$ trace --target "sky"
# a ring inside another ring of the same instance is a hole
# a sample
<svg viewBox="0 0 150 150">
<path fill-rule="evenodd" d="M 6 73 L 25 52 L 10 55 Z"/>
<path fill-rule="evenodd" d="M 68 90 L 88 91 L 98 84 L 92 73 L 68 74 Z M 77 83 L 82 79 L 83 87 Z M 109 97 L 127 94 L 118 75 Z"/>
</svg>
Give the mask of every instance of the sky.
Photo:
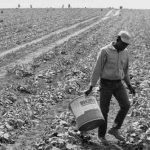
<svg viewBox="0 0 150 150">
<path fill-rule="evenodd" d="M 66 7 L 69 5 L 67 4 L 71 4 L 72 7 L 76 7 L 80 8 L 84 7 L 91 8 L 104 8 L 109 7 L 120 8 L 118 7 L 123 6 L 123 8 L 141 9 L 150 9 L 149 0 L 0 0 L 0 8 L 15 8 L 20 4 L 22 8 L 29 8 L 30 4 L 32 4 L 33 8 L 45 8 L 54 7 L 59 8 L 64 4 L 65 8 Z"/>
</svg>

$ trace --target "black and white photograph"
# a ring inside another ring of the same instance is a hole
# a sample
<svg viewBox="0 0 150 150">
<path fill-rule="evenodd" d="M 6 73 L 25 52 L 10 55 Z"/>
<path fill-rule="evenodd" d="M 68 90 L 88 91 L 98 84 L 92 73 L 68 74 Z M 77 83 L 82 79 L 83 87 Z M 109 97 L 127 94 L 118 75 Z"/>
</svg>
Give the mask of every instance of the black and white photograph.
<svg viewBox="0 0 150 150">
<path fill-rule="evenodd" d="M 150 4 L 149 0 L 45 0 L 0 0 L 0 150 L 150 150 Z"/>
</svg>

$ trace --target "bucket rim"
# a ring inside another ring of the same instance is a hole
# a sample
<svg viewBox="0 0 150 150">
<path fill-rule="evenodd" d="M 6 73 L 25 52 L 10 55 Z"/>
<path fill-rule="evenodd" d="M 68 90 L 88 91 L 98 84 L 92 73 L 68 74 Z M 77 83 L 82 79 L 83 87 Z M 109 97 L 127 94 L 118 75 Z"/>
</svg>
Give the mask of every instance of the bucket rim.
<svg viewBox="0 0 150 150">
<path fill-rule="evenodd" d="M 98 118 L 94 118 L 96 119 L 93 119 L 89 121 L 87 121 L 83 123 L 79 126 L 78 127 L 78 131 L 79 129 L 79 128 L 83 126 L 85 124 L 89 123 L 93 121 L 99 121 L 97 120 L 101 121 L 105 121 L 105 120 L 101 118 L 102 119 Z"/>
</svg>

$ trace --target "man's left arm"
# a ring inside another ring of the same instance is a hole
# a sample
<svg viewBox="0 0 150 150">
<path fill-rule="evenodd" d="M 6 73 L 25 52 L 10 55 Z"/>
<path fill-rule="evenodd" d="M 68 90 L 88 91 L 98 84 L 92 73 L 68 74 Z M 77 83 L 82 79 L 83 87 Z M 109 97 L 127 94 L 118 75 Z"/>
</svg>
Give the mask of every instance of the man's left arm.
<svg viewBox="0 0 150 150">
<path fill-rule="evenodd" d="M 127 60 L 126 65 L 124 69 L 124 74 L 125 74 L 124 78 L 124 82 L 125 82 L 128 88 L 133 95 L 135 95 L 135 90 L 132 86 L 130 81 L 129 70 L 129 57 L 127 57 Z"/>
<path fill-rule="evenodd" d="M 130 86 L 131 85 L 130 81 L 129 72 L 129 59 L 127 57 L 127 60 L 126 65 L 124 69 L 124 73 L 125 77 L 124 75 L 124 80 L 127 86 Z"/>
</svg>

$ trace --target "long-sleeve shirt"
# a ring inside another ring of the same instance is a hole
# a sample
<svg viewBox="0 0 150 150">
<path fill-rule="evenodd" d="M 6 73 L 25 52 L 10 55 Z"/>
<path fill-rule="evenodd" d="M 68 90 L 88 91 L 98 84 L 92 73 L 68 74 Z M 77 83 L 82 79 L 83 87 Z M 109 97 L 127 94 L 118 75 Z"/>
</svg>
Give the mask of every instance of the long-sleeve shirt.
<svg viewBox="0 0 150 150">
<path fill-rule="evenodd" d="M 129 60 L 128 53 L 126 49 L 122 51 L 118 52 L 113 46 L 111 42 L 110 44 L 102 48 L 101 49 L 98 55 L 96 64 L 91 78 L 91 82 L 90 85 L 94 87 L 99 79 L 101 78 L 105 79 L 114 80 L 123 80 L 121 79 L 127 80 L 128 84 L 130 82 L 129 79 L 128 71 L 129 65 Z"/>
</svg>

